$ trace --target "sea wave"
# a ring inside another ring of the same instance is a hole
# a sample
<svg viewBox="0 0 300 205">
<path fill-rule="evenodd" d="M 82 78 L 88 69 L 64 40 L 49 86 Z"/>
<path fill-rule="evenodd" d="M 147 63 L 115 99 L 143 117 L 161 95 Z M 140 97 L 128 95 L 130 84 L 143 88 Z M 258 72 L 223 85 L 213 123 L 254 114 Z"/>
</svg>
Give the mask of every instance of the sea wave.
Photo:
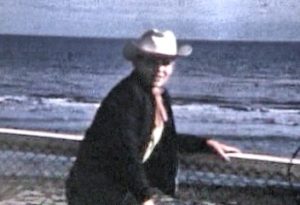
<svg viewBox="0 0 300 205">
<path fill-rule="evenodd" d="M 176 124 L 179 131 L 195 134 L 212 135 L 256 136 L 284 136 L 293 138 L 297 138 L 300 131 L 300 109 L 295 109 L 264 107 L 259 107 L 243 105 L 243 109 L 237 109 L 236 105 L 228 104 L 227 106 L 217 104 L 199 103 L 192 102 L 189 104 L 172 104 Z M 64 126 L 69 131 L 82 129 L 81 131 L 85 130 L 92 120 L 100 104 L 95 102 L 87 102 L 71 98 L 60 97 L 14 96 L 2 96 L 0 99 L 1 110 L 0 111 L 0 126 L 35 128 L 42 128 L 43 130 L 60 129 L 64 130 Z"/>
<path fill-rule="evenodd" d="M 262 150 L 268 153 L 286 153 L 295 149 L 299 143 L 300 123 L 300 114 L 298 109 L 284 109 L 265 107 L 261 108 L 249 107 L 245 106 L 247 109 L 237 109 L 230 105 L 226 106 L 215 104 L 211 104 L 195 103 L 193 102 L 189 104 L 172 104 L 176 126 L 179 133 L 193 134 L 199 136 L 212 136 L 224 140 L 245 150 Z M 91 123 L 98 107 L 101 105 L 95 102 L 87 102 L 79 101 L 73 98 L 56 97 L 10 96 L 0 96 L 0 127 L 40 130 L 83 134 Z M 290 148 L 286 148 L 287 144 Z"/>
<path fill-rule="evenodd" d="M 82 100 L 78 100 L 78 98 L 71 98 L 60 96 L 51 96 L 27 96 L 23 95 L 19 96 L 6 95 L 4 96 L 0 96 L 0 103 L 4 106 L 12 106 L 21 104 L 29 106 L 35 105 L 38 106 L 44 106 L 48 105 L 62 107 L 99 107 L 98 103 L 85 102 Z"/>
<path fill-rule="evenodd" d="M 292 109 L 283 108 L 285 109 L 268 107 L 230 104 L 225 105 L 221 104 L 195 103 L 193 102 L 189 104 L 173 104 L 173 107 L 176 118 L 182 121 L 205 123 L 236 124 L 261 124 L 294 126 L 298 126 L 300 123 L 300 110 L 291 108 Z M 80 112 L 87 111 L 91 113 L 96 111 L 100 104 L 95 102 L 88 102 L 72 98 L 54 96 L 48 97 L 26 96 L 7 96 L 0 96 L 0 103 L 3 111 L 8 110 L 22 111 L 26 111 L 38 114 L 37 111 L 46 111 L 53 112 L 58 110 L 62 111 L 61 114 L 66 115 L 71 115 L 76 111 Z"/>
<path fill-rule="evenodd" d="M 245 107 L 245 109 L 237 109 L 231 105 L 226 107 L 217 105 L 207 104 L 191 104 L 189 105 L 175 105 L 173 106 L 176 117 L 183 120 L 187 120 L 203 122 L 222 123 L 240 124 L 242 123 L 246 124 L 250 123 L 275 124 L 293 126 L 299 125 L 300 121 L 300 110 L 296 109 L 279 109 L 264 107 L 257 108 L 253 107 Z"/>
</svg>

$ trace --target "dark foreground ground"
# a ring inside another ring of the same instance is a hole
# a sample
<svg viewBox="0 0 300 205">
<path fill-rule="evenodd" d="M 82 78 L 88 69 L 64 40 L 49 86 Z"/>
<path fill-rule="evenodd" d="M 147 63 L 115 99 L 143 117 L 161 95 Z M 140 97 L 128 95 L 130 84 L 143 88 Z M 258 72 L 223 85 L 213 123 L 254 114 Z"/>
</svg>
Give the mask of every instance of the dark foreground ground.
<svg viewBox="0 0 300 205">
<path fill-rule="evenodd" d="M 179 187 L 177 195 L 182 200 L 188 202 L 188 205 L 299 205 L 300 190 L 300 168 L 299 164 L 292 166 L 288 163 L 271 161 L 251 160 L 231 158 L 231 162 L 225 162 L 215 155 L 210 154 L 196 153 L 192 154 L 182 153 L 180 156 L 180 167 L 178 175 Z M 54 140 L 45 140 L 44 138 L 20 137 L 9 135 L 5 136 L 0 137 L 0 147 L 2 150 L 0 169 L 0 205 L 66 205 L 64 185 L 64 181 L 75 158 L 74 155 L 78 146 L 78 141 Z"/>
<path fill-rule="evenodd" d="M 281 189 L 249 188 L 231 188 L 219 186 L 204 186 L 186 185 L 180 184 L 178 195 L 182 200 L 189 202 L 188 204 L 199 205 L 275 205 L 299 205 L 299 201 L 297 202 L 295 191 Z M 0 182 L 1 185 L 0 190 L 0 205 L 66 205 L 64 188 L 64 184 L 63 180 L 28 179 L 8 178 L 1 177 Z"/>
</svg>

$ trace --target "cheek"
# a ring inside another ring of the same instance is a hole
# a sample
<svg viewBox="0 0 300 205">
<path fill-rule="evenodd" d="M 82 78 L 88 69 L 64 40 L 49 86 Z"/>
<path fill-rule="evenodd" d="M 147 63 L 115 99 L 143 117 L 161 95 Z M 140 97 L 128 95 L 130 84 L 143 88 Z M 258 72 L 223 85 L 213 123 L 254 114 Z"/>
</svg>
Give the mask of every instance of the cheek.
<svg viewBox="0 0 300 205">
<path fill-rule="evenodd" d="M 136 69 L 139 73 L 145 77 L 151 77 L 149 76 L 153 75 L 153 70 L 151 66 L 151 65 L 141 62 L 138 64 L 136 64 Z"/>
<path fill-rule="evenodd" d="M 170 77 L 172 75 L 173 71 L 173 65 L 171 65 L 167 67 L 166 70 L 167 77 Z"/>
<path fill-rule="evenodd" d="M 144 84 L 149 85 L 152 83 L 152 78 L 153 78 L 151 73 L 147 72 L 147 70 L 145 69 L 140 69 L 138 70 L 137 71 L 138 75 L 140 79 Z"/>
</svg>

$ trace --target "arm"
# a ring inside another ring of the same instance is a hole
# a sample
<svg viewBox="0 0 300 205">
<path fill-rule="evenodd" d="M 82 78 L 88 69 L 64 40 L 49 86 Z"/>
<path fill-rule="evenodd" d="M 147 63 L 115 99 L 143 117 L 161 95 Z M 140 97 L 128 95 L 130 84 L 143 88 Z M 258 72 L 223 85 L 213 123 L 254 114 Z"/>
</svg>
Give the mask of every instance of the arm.
<svg viewBox="0 0 300 205">
<path fill-rule="evenodd" d="M 197 137 L 199 136 L 188 134 L 177 134 L 178 151 L 181 153 L 189 153 L 204 152 L 208 153 L 207 152 L 211 151 L 206 142 L 207 140 L 207 138 Z"/>
<path fill-rule="evenodd" d="M 167 90 L 166 89 L 164 93 L 163 94 L 166 110 L 167 108 L 168 114 L 170 119 L 173 132 L 173 134 L 177 142 L 178 148 L 179 153 L 193 153 L 201 151 L 202 152 L 207 152 L 210 150 L 207 145 L 206 142 L 207 138 L 202 138 L 198 136 L 190 134 L 182 133 L 177 133 L 176 131 L 173 112 L 171 106 L 171 99 Z"/>
<path fill-rule="evenodd" d="M 178 138 L 179 152 L 184 153 L 207 152 L 206 153 L 210 152 L 214 152 L 218 155 L 223 159 L 230 162 L 230 158 L 225 154 L 228 153 L 236 153 L 241 152 L 238 148 L 227 145 L 218 141 L 206 138 L 204 138 L 198 137 L 194 135 L 184 134 L 178 134 Z"/>
</svg>

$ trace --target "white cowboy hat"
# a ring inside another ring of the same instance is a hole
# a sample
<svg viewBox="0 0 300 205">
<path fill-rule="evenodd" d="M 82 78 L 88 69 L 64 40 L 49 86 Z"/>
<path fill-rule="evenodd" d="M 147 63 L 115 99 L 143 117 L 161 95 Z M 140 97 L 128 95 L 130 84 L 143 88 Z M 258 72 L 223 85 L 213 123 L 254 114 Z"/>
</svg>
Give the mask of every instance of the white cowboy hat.
<svg viewBox="0 0 300 205">
<path fill-rule="evenodd" d="M 189 56 L 192 52 L 192 47 L 189 45 L 184 45 L 178 46 L 176 38 L 173 32 L 168 30 L 163 32 L 156 29 L 146 31 L 138 40 L 127 42 L 123 49 L 123 53 L 124 57 L 128 60 L 134 60 L 138 54 L 148 54 L 158 56 L 166 57 L 175 58 L 179 56 Z"/>
</svg>

